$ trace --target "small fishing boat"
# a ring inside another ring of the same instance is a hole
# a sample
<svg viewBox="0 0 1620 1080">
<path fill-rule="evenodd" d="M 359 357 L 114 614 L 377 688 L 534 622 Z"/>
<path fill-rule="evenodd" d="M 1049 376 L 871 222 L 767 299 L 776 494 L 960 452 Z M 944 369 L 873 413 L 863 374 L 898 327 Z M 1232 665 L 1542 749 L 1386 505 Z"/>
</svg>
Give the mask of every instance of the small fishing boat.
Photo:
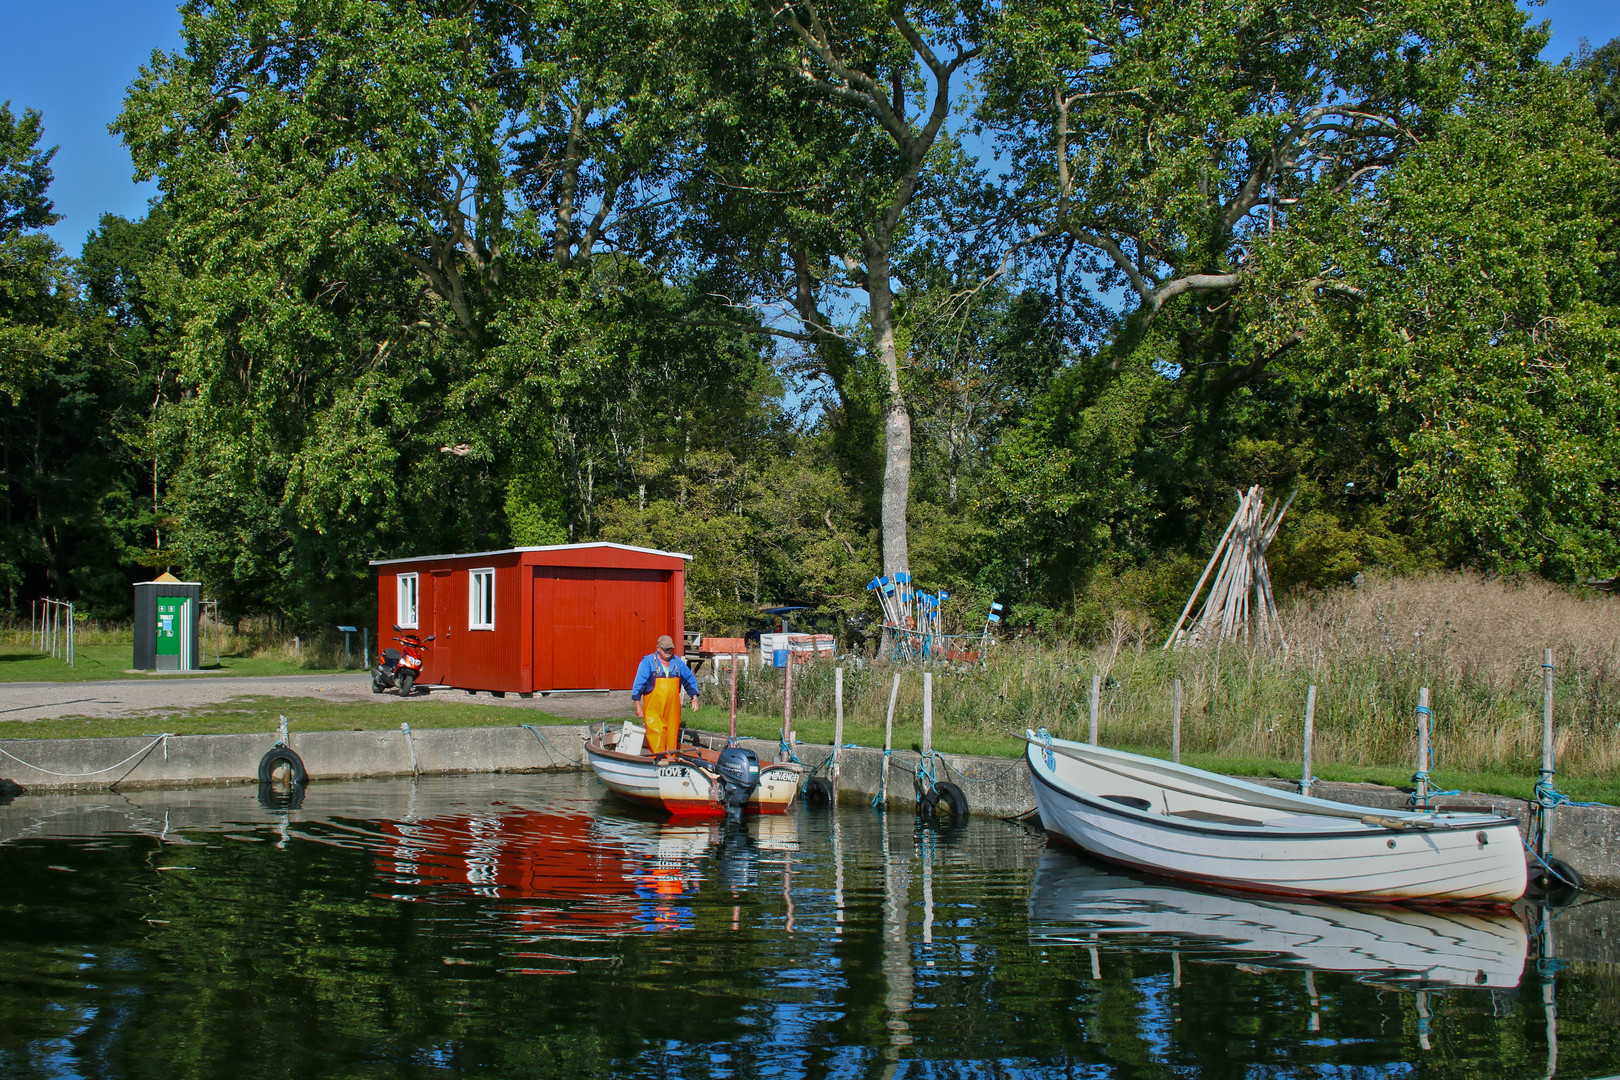
<svg viewBox="0 0 1620 1080">
<path fill-rule="evenodd" d="M 628 721 L 621 727 L 609 727 L 590 735 L 584 748 L 593 771 L 612 792 L 629 801 L 663 810 L 676 817 L 710 817 L 785 813 L 797 795 L 804 775 L 803 766 L 792 762 L 760 763 L 754 751 L 733 745 L 720 750 L 683 744 L 678 750 L 653 756 L 643 753 L 644 729 Z"/>
<path fill-rule="evenodd" d="M 1222 887 L 1282 895 L 1397 902 L 1507 905 L 1524 895 L 1527 873 L 1517 822 L 1505 816 L 1437 810 L 1382 811 L 1286 792 L 1161 760 L 1027 731 L 1026 758 L 1041 820 L 1048 834 L 1110 862 L 1155 874 Z"/>
<path fill-rule="evenodd" d="M 1515 989 L 1520 983 L 1527 956 L 1528 935 L 1524 925 L 1512 912 L 1432 906 L 1416 909 L 1394 904 L 1349 905 L 1315 899 L 1247 896 L 1231 892 L 1177 887 L 1173 883 L 1110 872 L 1069 851 L 1049 850 L 1043 854 L 1032 884 L 1029 904 L 1030 938 L 1043 945 L 1138 949 L 1155 947 L 1195 959 L 1270 967 L 1346 973 L 1368 983 L 1409 988 L 1445 986 Z"/>
</svg>

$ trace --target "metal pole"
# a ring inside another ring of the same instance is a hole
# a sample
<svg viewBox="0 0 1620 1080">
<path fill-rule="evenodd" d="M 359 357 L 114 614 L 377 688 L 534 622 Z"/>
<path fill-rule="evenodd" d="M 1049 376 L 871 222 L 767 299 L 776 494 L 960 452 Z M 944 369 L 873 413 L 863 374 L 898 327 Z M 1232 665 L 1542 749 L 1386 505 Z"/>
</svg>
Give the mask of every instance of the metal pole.
<svg viewBox="0 0 1620 1080">
<path fill-rule="evenodd" d="M 1314 716 L 1318 688 L 1311 684 L 1308 689 L 1304 730 L 1302 776 L 1300 787 L 1301 794 L 1309 795 L 1315 782 L 1312 772 L 1312 762 L 1314 743 Z"/>
<path fill-rule="evenodd" d="M 1094 675 L 1091 682 L 1090 699 L 1089 732 L 1089 744 L 1096 746 L 1099 741 L 1099 723 L 1101 675 Z"/>
<path fill-rule="evenodd" d="M 1418 716 L 1418 758 L 1416 782 L 1415 801 L 1417 805 L 1427 807 L 1429 796 L 1429 782 L 1428 771 L 1431 758 L 1431 731 L 1429 701 L 1430 701 L 1429 688 L 1423 686 L 1419 691 Z"/>
<path fill-rule="evenodd" d="M 369 625 L 362 628 L 363 643 L 362 654 L 363 667 L 369 671 L 371 666 L 369 660 Z"/>
<path fill-rule="evenodd" d="M 843 742 L 844 708 L 844 668 L 840 666 L 835 669 L 835 727 L 831 769 L 830 775 L 834 790 L 834 798 L 836 799 L 838 782 L 840 777 L 841 753 Z"/>
<path fill-rule="evenodd" d="M 1542 665 L 1544 673 L 1543 744 L 1542 763 L 1538 788 L 1552 786 L 1554 771 L 1553 714 L 1554 704 L 1554 678 L 1553 649 L 1546 648 Z M 1544 859 L 1550 856 L 1552 849 L 1552 816 L 1548 807 L 1542 806 L 1539 814 L 1540 826 L 1538 833 L 1538 855 Z M 1542 792 L 1538 790 L 1538 806 Z"/>
<path fill-rule="evenodd" d="M 1181 759 L 1181 736 L 1183 693 L 1182 681 L 1178 678 L 1174 682 L 1173 707 L 1172 754 L 1172 762 L 1179 764 Z"/>
<path fill-rule="evenodd" d="M 923 727 L 921 749 L 925 756 L 931 752 L 931 745 L 933 722 L 932 697 L 932 672 L 925 671 L 923 675 Z"/>
<path fill-rule="evenodd" d="M 70 602 L 68 609 L 67 659 L 70 666 L 76 666 L 76 626 L 74 618 L 74 607 Z"/>
</svg>

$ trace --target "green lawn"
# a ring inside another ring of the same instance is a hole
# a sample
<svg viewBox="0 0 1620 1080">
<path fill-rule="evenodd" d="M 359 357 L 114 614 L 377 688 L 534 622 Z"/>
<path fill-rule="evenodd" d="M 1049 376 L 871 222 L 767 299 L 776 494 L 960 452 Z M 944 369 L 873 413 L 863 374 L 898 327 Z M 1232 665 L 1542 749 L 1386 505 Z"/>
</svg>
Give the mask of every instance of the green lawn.
<svg viewBox="0 0 1620 1080">
<path fill-rule="evenodd" d="M 211 657 L 199 672 L 162 674 L 132 671 L 133 651 L 131 644 L 115 645 L 80 645 L 75 652 L 75 664 L 70 667 L 64 659 L 51 657 L 23 645 L 0 645 L 0 682 L 64 682 L 132 678 L 210 678 L 223 673 L 242 676 L 329 674 L 343 669 L 305 667 L 283 660 L 250 656 L 225 655 L 216 661 Z"/>
<path fill-rule="evenodd" d="M 335 702 L 317 698 L 257 696 L 238 698 L 228 703 L 136 717 L 105 718 L 67 717 L 33 721 L 12 721 L 0 724 L 0 737 L 48 739 L 141 736 L 163 732 L 179 735 L 276 732 L 281 715 L 287 716 L 291 732 L 346 730 L 396 730 L 403 721 L 414 728 L 493 727 L 527 724 L 545 725 L 574 723 L 537 710 L 480 704 L 476 699 L 431 695 L 407 701 L 374 702 L 370 700 Z"/>
</svg>

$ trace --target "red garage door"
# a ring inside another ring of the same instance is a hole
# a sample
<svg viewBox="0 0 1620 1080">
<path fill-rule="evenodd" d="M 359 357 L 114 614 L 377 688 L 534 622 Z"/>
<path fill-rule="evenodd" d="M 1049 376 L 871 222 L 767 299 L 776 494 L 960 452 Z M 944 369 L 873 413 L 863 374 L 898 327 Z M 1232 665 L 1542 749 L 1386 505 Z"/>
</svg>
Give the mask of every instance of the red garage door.
<svg viewBox="0 0 1620 1080">
<path fill-rule="evenodd" d="M 536 615 L 535 668 L 542 689 L 629 689 L 639 659 L 651 651 L 658 635 L 673 632 L 669 571 L 617 568 L 537 567 L 533 589 Z"/>
</svg>

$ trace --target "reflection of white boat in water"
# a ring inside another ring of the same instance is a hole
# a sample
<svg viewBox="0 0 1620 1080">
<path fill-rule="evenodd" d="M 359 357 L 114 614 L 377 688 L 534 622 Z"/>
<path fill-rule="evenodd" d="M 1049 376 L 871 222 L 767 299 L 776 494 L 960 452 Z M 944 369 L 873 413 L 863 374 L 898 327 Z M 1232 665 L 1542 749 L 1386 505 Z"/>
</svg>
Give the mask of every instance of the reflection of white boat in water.
<svg viewBox="0 0 1620 1080">
<path fill-rule="evenodd" d="M 1087 946 L 1155 946 L 1208 959 L 1265 966 L 1352 973 L 1370 982 L 1414 986 L 1466 986 L 1512 988 L 1519 984 L 1527 953 L 1527 932 L 1520 921 L 1508 913 L 1385 905 L 1355 907 L 1295 898 L 1262 898 L 1183 888 L 1102 870 L 1065 851 L 1046 851 L 1035 876 L 1029 904 L 1031 937 L 1042 943 Z"/>
<path fill-rule="evenodd" d="M 1052 737 L 1028 732 L 1026 758 L 1042 823 L 1048 832 L 1110 862 L 1146 872 L 1209 885 L 1273 894 L 1367 901 L 1509 904 L 1523 896 L 1528 876 L 1516 820 L 1498 815 L 1441 811 L 1378 810 L 1286 792 L 1158 759 Z"/>
</svg>

